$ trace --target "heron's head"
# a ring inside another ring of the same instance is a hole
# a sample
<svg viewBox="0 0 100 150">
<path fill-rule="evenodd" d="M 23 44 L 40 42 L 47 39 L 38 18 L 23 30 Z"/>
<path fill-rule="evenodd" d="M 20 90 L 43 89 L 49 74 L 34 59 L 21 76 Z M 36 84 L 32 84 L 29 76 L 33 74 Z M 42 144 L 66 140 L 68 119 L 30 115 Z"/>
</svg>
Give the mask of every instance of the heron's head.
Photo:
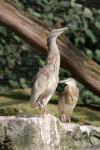
<svg viewBox="0 0 100 150">
<path fill-rule="evenodd" d="M 56 29 L 52 30 L 49 35 L 49 38 L 56 38 L 66 30 L 70 29 L 67 27 L 63 27 L 65 28 Z"/>
<path fill-rule="evenodd" d="M 65 31 L 71 29 L 73 29 L 77 26 L 69 24 L 66 26 L 66 27 L 58 29 L 55 29 L 51 31 L 48 37 L 51 38 L 56 38 Z"/>
<path fill-rule="evenodd" d="M 63 83 L 67 85 L 71 85 L 75 86 L 76 84 L 76 80 L 73 78 L 69 78 L 64 80 L 59 81 L 59 83 Z"/>
</svg>

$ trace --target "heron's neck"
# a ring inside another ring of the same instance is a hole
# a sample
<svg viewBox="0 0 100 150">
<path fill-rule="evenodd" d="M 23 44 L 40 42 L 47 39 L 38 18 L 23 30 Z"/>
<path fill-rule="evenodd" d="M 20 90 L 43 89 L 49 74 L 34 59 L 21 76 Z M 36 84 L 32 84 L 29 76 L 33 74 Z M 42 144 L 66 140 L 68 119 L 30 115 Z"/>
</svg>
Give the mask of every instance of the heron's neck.
<svg viewBox="0 0 100 150">
<path fill-rule="evenodd" d="M 56 38 L 51 38 L 50 40 L 49 38 L 48 49 L 49 47 L 49 52 L 48 56 L 47 61 L 48 66 L 50 66 L 51 70 L 55 71 L 55 73 L 59 74 L 60 60 L 60 55 L 58 47 L 56 43 Z"/>
<path fill-rule="evenodd" d="M 50 39 L 49 40 L 49 44 L 48 45 L 49 49 L 52 54 L 59 54 L 59 52 L 58 47 L 56 42 L 56 38 L 52 38 Z"/>
</svg>

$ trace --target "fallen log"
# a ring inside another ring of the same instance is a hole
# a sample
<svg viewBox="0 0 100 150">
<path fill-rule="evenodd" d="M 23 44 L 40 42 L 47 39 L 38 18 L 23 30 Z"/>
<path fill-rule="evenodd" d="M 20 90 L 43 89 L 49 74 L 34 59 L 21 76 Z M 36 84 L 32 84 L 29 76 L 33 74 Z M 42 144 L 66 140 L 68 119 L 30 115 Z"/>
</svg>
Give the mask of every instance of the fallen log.
<svg viewBox="0 0 100 150">
<path fill-rule="evenodd" d="M 0 1 L 0 24 L 8 28 L 12 31 L 13 31 L 22 38 L 26 41 L 32 45 L 38 50 L 39 50 L 44 53 L 48 51 L 46 43 L 47 36 L 49 32 L 48 27 L 44 26 L 41 22 L 36 20 L 37 19 L 29 19 L 25 14 L 25 13 L 18 10 L 15 7 L 8 3 L 4 1 Z M 64 40 L 58 39 L 58 43 L 61 55 L 61 64 L 62 66 L 70 71 L 74 77 L 78 79 L 82 83 L 89 89 L 93 92 L 98 95 L 100 95 L 100 66 L 93 61 L 93 60 L 86 56 L 71 43 L 68 39 Z"/>
</svg>

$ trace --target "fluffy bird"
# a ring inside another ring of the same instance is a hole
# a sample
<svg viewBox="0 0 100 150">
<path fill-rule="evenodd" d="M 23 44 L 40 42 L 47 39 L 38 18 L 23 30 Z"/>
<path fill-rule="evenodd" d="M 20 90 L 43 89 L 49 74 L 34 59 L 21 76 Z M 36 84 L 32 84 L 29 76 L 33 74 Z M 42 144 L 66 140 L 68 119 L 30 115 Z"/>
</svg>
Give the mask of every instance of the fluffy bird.
<svg viewBox="0 0 100 150">
<path fill-rule="evenodd" d="M 68 78 L 68 79 L 60 81 L 59 83 L 65 83 L 66 86 L 65 87 L 59 98 L 58 103 L 58 108 L 60 116 L 61 121 L 65 123 L 66 122 L 70 122 L 70 118 L 72 114 L 78 100 L 79 94 L 79 90 L 76 84 L 76 82 L 74 78 Z"/>
<path fill-rule="evenodd" d="M 46 62 L 46 63 L 41 70 L 37 73 L 35 82 L 34 83 L 32 88 L 31 97 L 31 102 L 33 107 L 38 107 L 39 109 L 43 109 L 43 107 L 45 112 L 45 110 L 44 106 L 46 105 L 53 95 L 55 91 L 59 81 L 59 76 L 60 60 L 60 55 L 59 50 L 57 46 L 56 41 L 57 37 L 61 34 L 66 30 L 68 30 L 68 29 L 66 26 L 65 28 L 57 29 L 53 29 L 55 30 L 51 31 L 47 39 L 47 44 L 49 51 L 48 56 Z"/>
</svg>

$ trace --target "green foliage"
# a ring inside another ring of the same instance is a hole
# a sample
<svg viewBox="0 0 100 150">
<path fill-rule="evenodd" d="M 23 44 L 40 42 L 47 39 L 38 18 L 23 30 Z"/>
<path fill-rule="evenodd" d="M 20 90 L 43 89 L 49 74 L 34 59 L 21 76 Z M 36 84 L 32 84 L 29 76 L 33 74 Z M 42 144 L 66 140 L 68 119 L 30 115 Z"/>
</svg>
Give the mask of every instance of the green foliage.
<svg viewBox="0 0 100 150">
<path fill-rule="evenodd" d="M 83 86 L 82 84 L 78 83 L 78 86 L 80 90 L 80 95 L 79 102 L 80 104 L 83 103 L 87 105 L 93 104 L 94 105 L 100 105 L 100 97 L 99 97 L 95 95 L 90 91 Z"/>
<path fill-rule="evenodd" d="M 55 1 L 51 0 L 42 0 L 40 1 L 31 1 L 34 3 L 34 7 L 31 6 L 30 10 L 33 14 L 31 13 L 32 15 L 37 17 L 45 22 L 50 25 L 53 26 L 58 23 L 59 23 L 64 26 L 65 26 L 68 24 L 72 24 L 76 25 L 76 28 L 70 31 L 71 32 L 67 34 L 72 42 L 78 47 L 87 55 L 93 59 L 98 63 L 100 64 L 100 44 L 99 40 L 100 26 L 100 11 L 95 9 L 91 9 L 84 7 L 80 4 L 75 3 L 75 1 L 56 0 Z M 87 104 L 94 103 L 94 101 L 98 103 L 100 99 L 91 92 L 87 90 L 83 87 L 83 89 L 80 95 L 81 95 L 81 100 L 84 101 L 82 102 Z M 66 70 L 62 69 L 60 73 L 60 78 L 65 78 L 69 76 L 69 75 Z M 58 91 L 60 91 L 60 87 L 58 87 Z M 35 15 L 34 13 L 35 11 L 36 13 Z M 28 7 L 27 10 L 29 11 Z M 33 11 L 34 8 L 34 12 Z"/>
<path fill-rule="evenodd" d="M 24 88 L 30 85 L 31 79 L 32 81 L 33 76 L 38 69 L 41 65 L 42 60 L 40 59 L 39 54 L 35 55 L 34 54 L 34 49 L 27 44 L 12 32 L 9 31 L 3 27 L 0 27 L 0 38 L 1 36 L 0 43 L 0 81 L 2 81 L 3 85 L 15 88 L 21 87 Z M 34 66 L 33 64 L 34 62 Z"/>
<path fill-rule="evenodd" d="M 9 1 L 19 9 L 28 12 L 29 16 L 32 16 L 37 18 L 48 24 L 53 27 L 58 25 L 61 26 L 65 26 L 68 24 L 72 24 L 76 26 L 74 30 L 73 28 L 67 35 L 72 42 L 78 47 L 87 55 L 93 59 L 99 64 L 100 64 L 100 44 L 99 40 L 100 28 L 100 10 L 97 10 L 93 8 L 91 9 L 87 8 L 80 4 L 76 3 L 76 1 L 74 0 L 39 0 L 20 0 L 6 0 Z M 6 88 L 6 86 L 15 88 L 20 87 L 25 88 L 31 84 L 31 80 L 38 70 L 44 63 L 41 56 L 34 51 L 34 49 L 28 45 L 22 40 L 12 32 L 1 26 L 0 27 L 0 81 L 1 83 L 0 88 L 5 85 Z M 93 97 L 91 98 L 95 99 L 93 93 L 92 95 L 84 89 L 82 92 L 82 100 L 88 101 L 89 97 Z M 60 74 L 60 78 L 65 78 L 69 76 L 69 74 L 66 70 L 62 69 Z"/>
<path fill-rule="evenodd" d="M 31 0 L 30 2 L 27 0 L 22 0 L 23 5 L 26 10 L 33 16 L 42 20 L 46 23 L 53 27 L 57 25 L 55 24 L 59 24 L 65 26 L 68 24 L 73 24 L 77 27 L 76 28 L 70 31 L 71 32 L 67 34 L 72 42 L 78 47 L 86 54 L 94 59 L 98 63 L 100 64 L 100 59 L 99 59 L 95 56 L 96 50 L 97 48 L 100 56 L 100 44 L 99 40 L 100 26 L 100 10 L 97 10 L 93 8 L 90 9 L 80 4 L 76 3 L 76 0 L 67 1 L 63 0 L 43 0 L 39 1 L 35 0 Z"/>
<path fill-rule="evenodd" d="M 88 91 L 84 91 L 82 95 L 82 99 L 85 104 L 91 104 L 93 101 L 93 95 L 90 91 L 86 90 Z"/>
</svg>

